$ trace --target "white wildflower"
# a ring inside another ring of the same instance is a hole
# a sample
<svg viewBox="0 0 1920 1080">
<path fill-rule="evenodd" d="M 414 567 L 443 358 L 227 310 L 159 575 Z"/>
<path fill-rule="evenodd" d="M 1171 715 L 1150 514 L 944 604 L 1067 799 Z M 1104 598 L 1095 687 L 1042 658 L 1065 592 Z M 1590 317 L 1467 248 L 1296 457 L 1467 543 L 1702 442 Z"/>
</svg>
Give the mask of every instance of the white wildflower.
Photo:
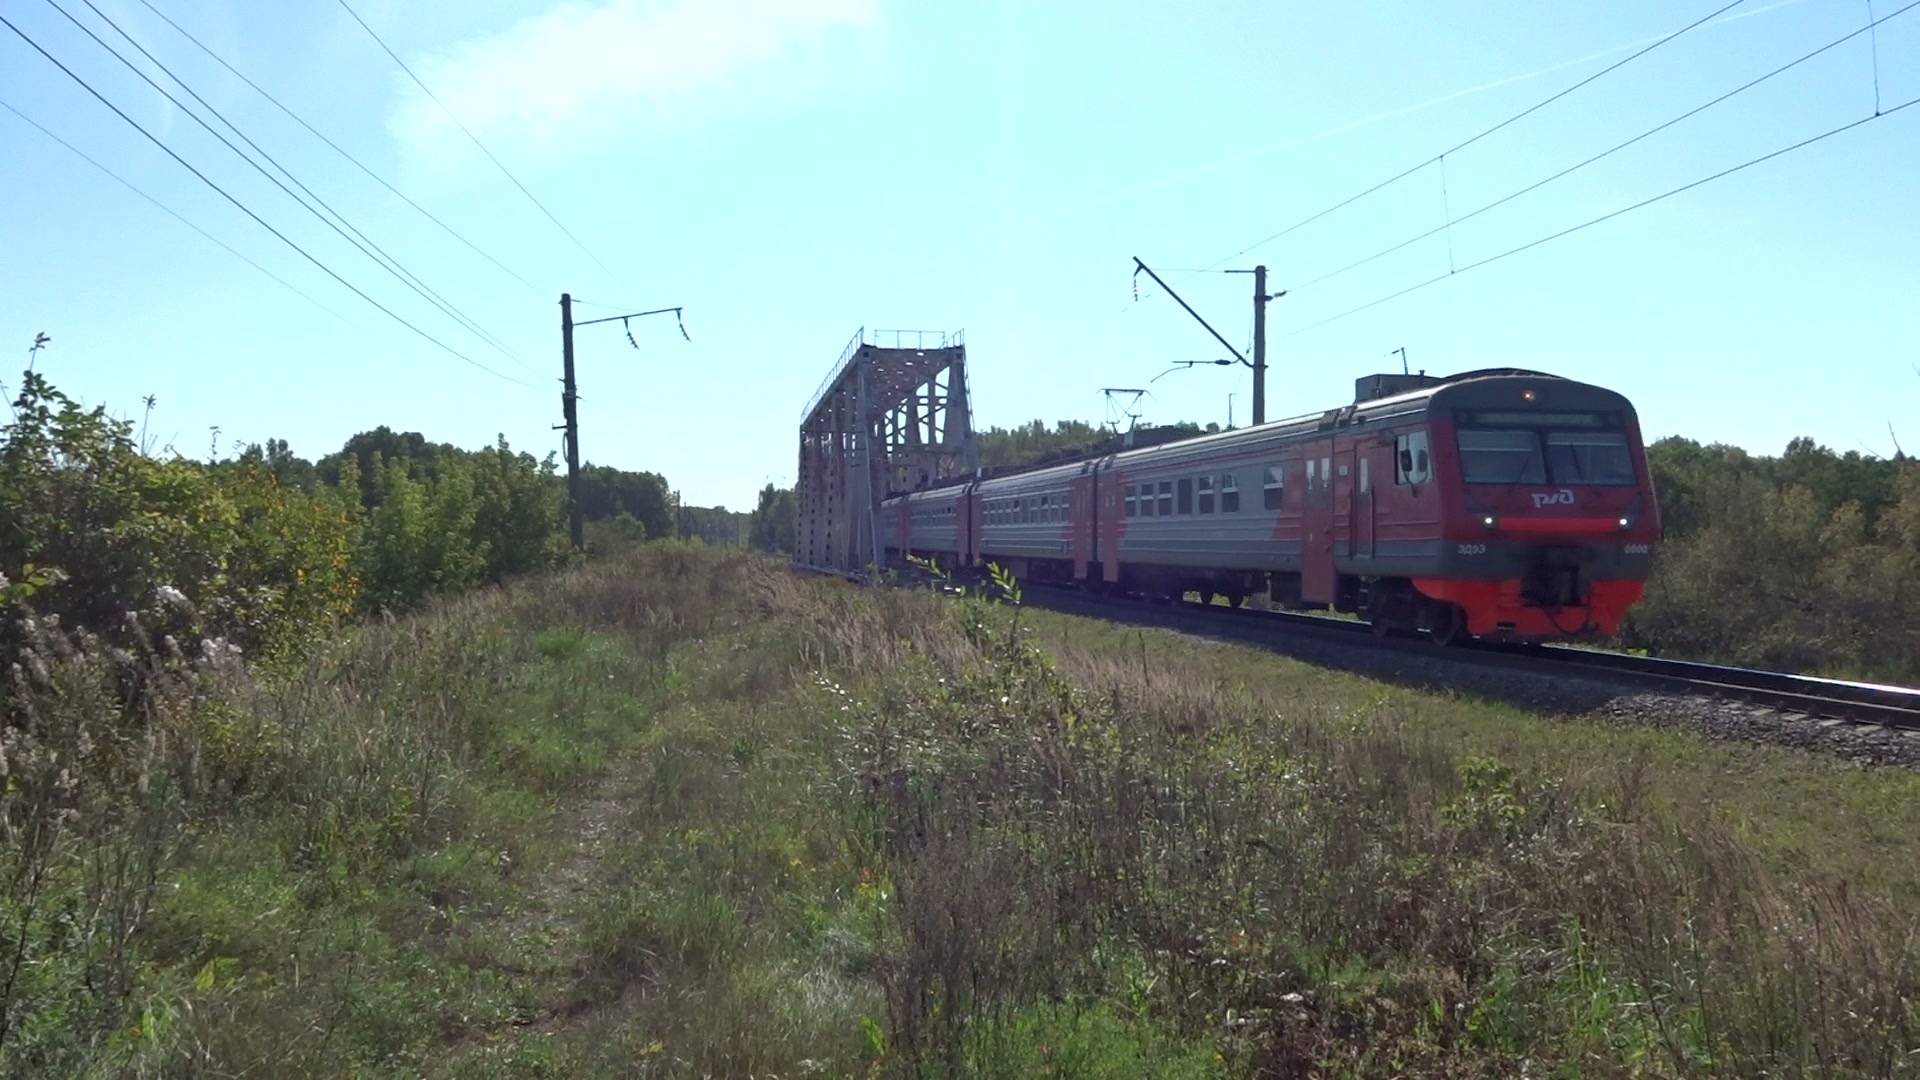
<svg viewBox="0 0 1920 1080">
<path fill-rule="evenodd" d="M 160 585 L 156 591 L 156 597 L 163 606 L 185 608 L 190 606 L 188 599 L 181 591 L 170 585 Z"/>
</svg>

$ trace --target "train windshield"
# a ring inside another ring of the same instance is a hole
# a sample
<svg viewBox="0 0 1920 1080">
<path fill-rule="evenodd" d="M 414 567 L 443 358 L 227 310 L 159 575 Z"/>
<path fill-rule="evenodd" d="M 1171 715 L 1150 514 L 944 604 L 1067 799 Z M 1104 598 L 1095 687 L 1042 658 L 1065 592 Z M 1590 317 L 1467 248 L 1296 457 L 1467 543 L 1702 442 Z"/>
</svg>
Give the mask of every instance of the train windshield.
<svg viewBox="0 0 1920 1080">
<path fill-rule="evenodd" d="M 1459 438 L 1463 478 L 1468 483 L 1506 484 L 1631 485 L 1636 481 L 1629 444 L 1615 417 L 1606 413 L 1539 412 L 1535 413 L 1483 412 L 1462 414 Z"/>
<path fill-rule="evenodd" d="M 1532 430 L 1463 428 L 1459 433 L 1463 477 L 1467 483 L 1537 484 L 1546 482 L 1546 469 L 1538 433 Z"/>
<path fill-rule="evenodd" d="M 1549 469 L 1555 483 L 1597 485 L 1631 485 L 1636 481 L 1631 457 L 1624 434 L 1619 432 L 1576 432 L 1550 431 L 1545 434 Z"/>
</svg>

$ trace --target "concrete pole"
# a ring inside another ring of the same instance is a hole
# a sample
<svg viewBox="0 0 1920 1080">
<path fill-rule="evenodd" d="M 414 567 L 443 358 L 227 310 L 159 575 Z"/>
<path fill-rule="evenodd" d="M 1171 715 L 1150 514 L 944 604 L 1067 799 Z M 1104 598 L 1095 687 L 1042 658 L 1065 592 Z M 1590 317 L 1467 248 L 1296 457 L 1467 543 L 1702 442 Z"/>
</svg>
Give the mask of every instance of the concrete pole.
<svg viewBox="0 0 1920 1080">
<path fill-rule="evenodd" d="M 1252 422 L 1256 426 L 1266 422 L 1266 307 L 1268 299 L 1266 291 L 1267 267 L 1258 264 L 1254 269 L 1254 320 Z"/>
<path fill-rule="evenodd" d="M 570 293 L 563 293 L 561 299 L 563 350 L 563 414 L 566 434 L 565 447 L 569 509 L 570 540 L 575 550 L 584 550 L 584 522 L 579 486 L 579 435 L 577 414 L 573 330 Z"/>
</svg>

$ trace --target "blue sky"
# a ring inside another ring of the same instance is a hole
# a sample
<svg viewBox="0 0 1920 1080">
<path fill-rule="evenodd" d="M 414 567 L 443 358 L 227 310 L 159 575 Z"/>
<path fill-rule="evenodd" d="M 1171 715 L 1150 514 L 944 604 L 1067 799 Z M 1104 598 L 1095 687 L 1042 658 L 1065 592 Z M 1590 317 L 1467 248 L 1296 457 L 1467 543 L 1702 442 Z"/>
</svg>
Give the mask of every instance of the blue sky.
<svg viewBox="0 0 1920 1080">
<path fill-rule="evenodd" d="M 291 252 L 143 140 L 17 38 L 0 27 L 0 97 L 314 298 L 295 296 L 0 110 L 0 342 L 54 337 L 39 363 L 69 392 L 137 419 L 149 393 L 155 439 L 204 457 L 214 425 L 222 443 L 280 437 L 312 457 L 381 422 L 471 447 L 498 434 L 540 454 L 557 446 L 558 293 L 641 309 L 684 304 L 691 344 L 665 319 L 635 325 L 636 352 L 615 324 L 580 332 L 583 450 L 591 461 L 663 471 L 690 502 L 747 507 L 760 484 L 792 480 L 796 415 L 849 336 L 861 325 L 967 330 L 977 425 L 1106 416 L 1100 386 L 1143 385 L 1175 360 L 1216 358 L 1220 348 L 1144 278 L 1136 303 L 1130 258 L 1173 269 L 1203 267 L 1436 153 L 1712 11 L 1721 0 L 1682 4 L 908 4 L 878 0 L 483 0 L 459 5 L 357 0 L 355 7 L 612 273 L 567 240 L 452 127 L 333 0 L 156 0 L 152 3 L 536 288 L 505 275 L 375 185 L 207 59 L 136 0 L 93 1 L 333 206 L 518 355 L 527 371 L 403 289 L 164 102 L 42 0 L 10 0 L 0 12 L 340 275 L 454 347 L 534 389 L 491 377 L 410 334 Z M 1271 305 L 1270 416 L 1316 410 L 1349 400 L 1354 376 L 1395 367 L 1400 346 L 1418 369 L 1529 366 L 1610 386 L 1635 399 L 1650 435 L 1677 433 L 1773 452 L 1800 433 L 1843 449 L 1920 451 L 1920 106 L 1305 333 L 1298 330 L 1448 270 L 1476 261 L 1874 112 L 1872 40 L 1866 34 L 1663 133 L 1440 235 L 1316 285 L 1299 284 L 1456 217 L 1683 112 L 1865 24 L 1865 0 L 1752 0 L 1446 160 L 1384 190 L 1224 265 L 1266 264 L 1288 296 Z M 1244 370 L 1205 367 L 1155 381 L 1146 420 L 1221 420 L 1250 407 Z M 1920 10 L 1878 27 L 1878 89 L 1884 107 L 1920 97 Z M 1169 280 L 1238 345 L 1250 335 L 1249 277 L 1174 273 Z M 59 2 L 117 42 L 80 0 Z"/>
</svg>

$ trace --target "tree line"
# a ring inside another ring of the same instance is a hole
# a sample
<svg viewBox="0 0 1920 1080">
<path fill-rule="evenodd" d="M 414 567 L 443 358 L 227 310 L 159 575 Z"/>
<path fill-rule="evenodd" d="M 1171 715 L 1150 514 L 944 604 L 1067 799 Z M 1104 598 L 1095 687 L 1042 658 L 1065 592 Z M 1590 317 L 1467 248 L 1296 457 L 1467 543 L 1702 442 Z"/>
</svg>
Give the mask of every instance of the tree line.
<svg viewBox="0 0 1920 1080">
<path fill-rule="evenodd" d="M 27 371 L 0 436 L 0 606 L 22 604 L 34 616 L 111 637 L 127 634 L 141 613 L 165 622 L 165 598 L 181 597 L 193 613 L 191 630 L 252 652 L 288 649 L 347 618 L 409 608 L 425 598 L 556 565 L 568 559 L 564 486 L 552 454 L 538 459 L 505 441 L 472 451 L 383 427 L 353 435 L 339 450 L 312 462 L 298 457 L 283 439 L 238 446 L 227 456 L 207 461 L 147 453 L 136 443 L 131 422 L 77 404 L 41 373 Z M 744 543 L 748 516 L 717 508 L 687 507 L 659 473 L 585 465 L 580 491 L 592 550 L 660 537 L 696 536 L 713 543 Z M 11 647 L 0 629 L 0 655 Z"/>
</svg>

